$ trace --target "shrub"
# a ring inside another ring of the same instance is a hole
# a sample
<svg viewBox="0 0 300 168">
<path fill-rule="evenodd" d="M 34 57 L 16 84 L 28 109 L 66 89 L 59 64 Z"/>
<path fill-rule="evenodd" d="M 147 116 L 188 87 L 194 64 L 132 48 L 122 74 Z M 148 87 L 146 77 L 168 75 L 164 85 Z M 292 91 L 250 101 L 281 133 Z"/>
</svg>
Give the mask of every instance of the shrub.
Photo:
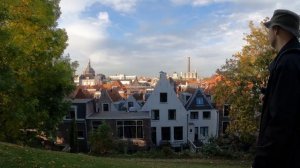
<svg viewBox="0 0 300 168">
<path fill-rule="evenodd" d="M 104 121 L 104 123 L 100 125 L 97 129 L 92 132 L 90 136 L 90 144 L 91 152 L 94 154 L 106 154 L 110 152 L 113 149 L 114 143 L 112 135 L 111 129 Z"/>
</svg>

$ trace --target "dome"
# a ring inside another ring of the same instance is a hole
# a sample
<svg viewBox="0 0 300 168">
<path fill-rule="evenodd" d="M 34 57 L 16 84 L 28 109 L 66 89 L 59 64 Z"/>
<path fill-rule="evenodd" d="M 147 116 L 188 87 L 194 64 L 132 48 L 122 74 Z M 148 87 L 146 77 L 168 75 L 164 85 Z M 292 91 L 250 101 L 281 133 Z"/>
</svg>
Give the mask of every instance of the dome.
<svg viewBox="0 0 300 168">
<path fill-rule="evenodd" d="M 83 75 L 87 76 L 91 76 L 95 77 L 95 72 L 93 68 L 92 68 L 90 64 L 90 60 L 89 59 L 88 65 L 84 71 Z"/>
</svg>

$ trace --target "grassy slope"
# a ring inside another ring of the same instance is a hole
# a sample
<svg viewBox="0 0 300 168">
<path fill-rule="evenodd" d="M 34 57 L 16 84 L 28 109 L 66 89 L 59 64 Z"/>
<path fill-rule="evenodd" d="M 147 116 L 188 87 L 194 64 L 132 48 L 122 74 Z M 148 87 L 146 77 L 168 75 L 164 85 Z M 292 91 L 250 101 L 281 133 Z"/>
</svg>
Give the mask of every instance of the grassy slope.
<svg viewBox="0 0 300 168">
<path fill-rule="evenodd" d="M 42 150 L 24 147 L 19 146 L 0 142 L 0 167 L 3 168 L 7 167 L 11 168 L 16 167 L 68 167 L 77 168 L 75 167 L 100 168 L 141 168 L 181 168 L 243 168 L 250 167 L 248 163 L 237 161 L 211 160 L 183 160 L 175 159 L 171 160 L 165 159 L 141 159 L 137 158 L 127 159 L 116 158 L 100 157 L 95 157 L 82 154 L 74 154 Z"/>
</svg>

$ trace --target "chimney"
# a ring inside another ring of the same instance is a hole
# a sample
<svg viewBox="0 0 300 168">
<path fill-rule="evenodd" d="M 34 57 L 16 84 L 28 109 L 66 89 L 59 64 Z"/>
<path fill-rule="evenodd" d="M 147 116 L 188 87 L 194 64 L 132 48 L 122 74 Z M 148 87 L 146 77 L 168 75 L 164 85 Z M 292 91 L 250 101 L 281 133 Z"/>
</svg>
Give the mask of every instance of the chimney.
<svg viewBox="0 0 300 168">
<path fill-rule="evenodd" d="M 188 68 L 187 72 L 190 73 L 190 57 L 188 57 L 188 67 L 186 68 Z"/>
</svg>

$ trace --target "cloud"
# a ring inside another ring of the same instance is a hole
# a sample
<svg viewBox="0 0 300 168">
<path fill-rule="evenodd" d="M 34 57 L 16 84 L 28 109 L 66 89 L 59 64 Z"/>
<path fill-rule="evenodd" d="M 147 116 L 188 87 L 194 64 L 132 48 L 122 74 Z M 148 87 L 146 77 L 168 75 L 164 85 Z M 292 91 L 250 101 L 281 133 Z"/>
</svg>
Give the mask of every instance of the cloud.
<svg viewBox="0 0 300 168">
<path fill-rule="evenodd" d="M 106 24 L 110 23 L 109 14 L 106 12 L 100 12 L 98 16 L 99 20 L 105 24 Z"/>
<path fill-rule="evenodd" d="M 162 10 L 161 6 L 163 2 L 158 0 L 151 1 L 125 0 L 61 0 L 62 17 L 59 22 L 59 26 L 66 29 L 69 37 L 68 46 L 65 53 L 70 53 L 72 60 L 79 60 L 80 66 L 77 73 L 80 74 L 90 58 L 93 67 L 97 73 L 103 73 L 106 75 L 121 73 L 139 75 L 157 76 L 158 72 L 162 70 L 168 73 L 186 71 L 186 59 L 189 55 L 192 60 L 192 70 L 196 69 L 201 76 L 208 76 L 212 74 L 226 62 L 224 61 L 240 50 L 245 43 L 243 40 L 244 33 L 249 33 L 248 23 L 251 19 L 257 24 L 267 16 L 271 17 L 275 8 L 287 8 L 300 13 L 300 1 L 295 2 L 288 0 L 284 3 L 278 0 L 266 0 L 262 1 L 258 0 L 247 1 L 231 0 L 170 0 L 171 4 L 167 2 Z M 215 9 L 217 4 L 221 4 L 227 7 Z M 190 11 L 182 12 L 177 10 L 185 9 Z M 160 9 L 155 13 L 151 9 Z M 201 12 L 204 7 L 206 12 Z M 185 8 L 177 8 L 182 5 Z"/>
<path fill-rule="evenodd" d="M 131 12 L 135 9 L 137 1 L 138 0 L 100 0 L 102 1 L 98 1 L 102 4 L 106 6 L 112 7 L 115 10 L 121 12 L 123 12 L 128 13 L 126 12 Z"/>
</svg>

